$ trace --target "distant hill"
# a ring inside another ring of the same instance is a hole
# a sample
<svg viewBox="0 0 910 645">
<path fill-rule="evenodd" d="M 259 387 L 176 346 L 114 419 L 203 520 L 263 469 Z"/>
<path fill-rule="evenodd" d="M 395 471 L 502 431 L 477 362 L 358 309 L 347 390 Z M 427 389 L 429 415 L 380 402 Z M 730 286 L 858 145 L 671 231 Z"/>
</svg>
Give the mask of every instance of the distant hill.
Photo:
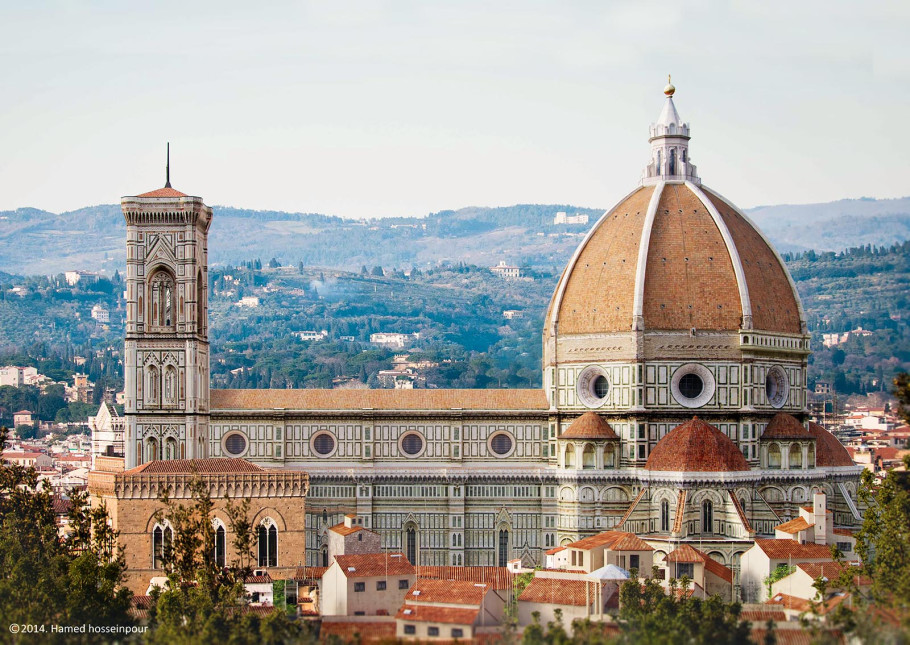
<svg viewBox="0 0 910 645">
<path fill-rule="evenodd" d="M 228 264 L 258 257 L 265 261 L 274 257 L 284 265 L 299 264 L 357 271 L 362 266 L 427 267 L 450 261 L 489 266 L 501 260 L 532 267 L 559 270 L 603 209 L 558 205 L 517 205 L 497 208 L 470 207 L 417 217 L 351 220 L 325 215 L 253 210 L 216 206 L 209 248 L 212 264 Z M 53 274 L 72 269 L 121 271 L 125 264 L 125 225 L 118 205 L 99 205 L 59 214 L 28 208 L 0 212 L 0 270 L 16 274 Z M 864 198 L 820 204 L 761 206 L 748 212 L 781 251 L 835 251 L 864 244 L 883 245 L 910 239 L 910 198 L 878 200 Z M 588 225 L 552 225 L 558 211 L 589 215 Z"/>
</svg>

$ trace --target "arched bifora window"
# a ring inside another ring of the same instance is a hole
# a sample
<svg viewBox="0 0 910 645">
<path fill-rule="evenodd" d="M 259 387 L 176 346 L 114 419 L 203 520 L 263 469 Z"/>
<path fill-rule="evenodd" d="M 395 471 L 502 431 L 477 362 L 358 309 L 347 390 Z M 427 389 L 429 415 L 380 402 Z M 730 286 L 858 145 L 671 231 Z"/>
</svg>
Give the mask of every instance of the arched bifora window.
<svg viewBox="0 0 910 645">
<path fill-rule="evenodd" d="M 702 527 L 703 533 L 713 533 L 713 503 L 709 500 L 704 500 L 702 507 Z"/>
<path fill-rule="evenodd" d="M 272 567 L 277 566 L 278 539 L 277 528 L 274 522 L 271 518 L 264 518 L 260 524 L 257 531 L 258 549 L 258 567 Z"/>
<path fill-rule="evenodd" d="M 146 442 L 146 462 L 154 461 L 159 459 L 158 448 L 158 441 L 154 438 L 149 438 Z"/>
<path fill-rule="evenodd" d="M 152 532 L 152 569 L 159 569 L 164 568 L 166 562 L 170 557 L 173 546 L 173 529 L 168 525 L 163 526 L 157 523 Z"/>
<path fill-rule="evenodd" d="M 150 280 L 150 295 L 148 300 L 149 310 L 149 322 L 151 326 L 162 328 L 173 328 L 176 322 L 175 297 L 175 282 L 170 273 L 162 269 L 157 271 Z"/>
<path fill-rule="evenodd" d="M 163 405 L 176 405 L 178 398 L 177 369 L 172 365 L 167 365 L 163 371 Z"/>
</svg>

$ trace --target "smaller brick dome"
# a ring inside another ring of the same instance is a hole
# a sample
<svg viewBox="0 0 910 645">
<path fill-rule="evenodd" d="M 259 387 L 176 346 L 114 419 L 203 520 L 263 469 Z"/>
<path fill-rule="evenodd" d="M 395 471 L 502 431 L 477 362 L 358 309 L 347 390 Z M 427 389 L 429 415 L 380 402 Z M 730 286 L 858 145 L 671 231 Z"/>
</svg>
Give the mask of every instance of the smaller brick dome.
<svg viewBox="0 0 910 645">
<path fill-rule="evenodd" d="M 771 439 L 791 439 L 804 440 L 813 438 L 813 436 L 794 416 L 784 413 L 778 413 L 772 419 L 767 426 L 761 437 L 762 440 Z"/>
<path fill-rule="evenodd" d="M 821 426 L 811 422 L 808 425 L 808 430 L 816 440 L 816 466 L 823 467 L 854 466 L 855 464 L 847 450 L 836 437 Z"/>
<path fill-rule="evenodd" d="M 563 439 L 576 439 L 615 440 L 620 439 L 608 422 L 599 415 L 589 411 L 571 423 L 564 433 L 558 438 Z"/>
<path fill-rule="evenodd" d="M 747 471 L 752 470 L 739 448 L 722 431 L 694 416 L 693 419 L 675 428 L 657 443 L 646 463 L 645 469 L 655 471 L 712 472 Z"/>
</svg>

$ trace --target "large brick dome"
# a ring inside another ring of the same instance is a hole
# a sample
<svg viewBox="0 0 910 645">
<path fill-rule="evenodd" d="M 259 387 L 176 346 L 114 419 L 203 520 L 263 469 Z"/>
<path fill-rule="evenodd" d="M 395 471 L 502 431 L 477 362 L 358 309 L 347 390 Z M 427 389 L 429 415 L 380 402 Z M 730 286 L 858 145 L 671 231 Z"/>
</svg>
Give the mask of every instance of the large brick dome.
<svg viewBox="0 0 910 645">
<path fill-rule="evenodd" d="M 640 186 L 597 221 L 571 258 L 558 283 L 545 321 L 545 345 L 556 337 L 640 331 L 703 331 L 736 332 L 743 330 L 800 335 L 806 334 L 805 320 L 793 282 L 780 256 L 746 215 L 718 193 L 702 185 L 688 152 L 690 125 L 681 121 L 669 94 L 658 122 L 650 127 L 651 161 L 645 168 Z"/>
<path fill-rule="evenodd" d="M 547 315 L 547 329 L 557 328 L 559 334 L 608 333 L 635 330 L 709 330 L 732 331 L 751 329 L 800 335 L 803 329 L 798 298 L 789 275 L 777 253 L 748 218 L 718 194 L 692 182 L 667 182 L 638 188 L 598 221 L 575 253 L 559 281 Z"/>
<path fill-rule="evenodd" d="M 672 430 L 657 443 L 646 462 L 645 469 L 653 471 L 696 472 L 723 472 L 750 471 L 750 466 L 736 444 L 715 427 L 701 420 L 697 416 Z"/>
</svg>

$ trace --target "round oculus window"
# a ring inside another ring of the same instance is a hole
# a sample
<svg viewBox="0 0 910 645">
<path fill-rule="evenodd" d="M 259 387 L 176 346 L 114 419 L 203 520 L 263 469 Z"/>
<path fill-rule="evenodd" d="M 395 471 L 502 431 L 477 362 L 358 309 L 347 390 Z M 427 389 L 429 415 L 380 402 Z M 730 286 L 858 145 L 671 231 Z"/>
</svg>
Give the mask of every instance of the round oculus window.
<svg viewBox="0 0 910 645">
<path fill-rule="evenodd" d="M 227 436 L 224 441 L 224 448 L 227 453 L 234 456 L 242 455 L 247 450 L 247 441 L 244 435 L 238 433 L 234 433 Z"/>
<path fill-rule="evenodd" d="M 419 434 L 411 433 L 404 436 L 401 441 L 401 448 L 403 452 L 410 456 L 414 456 L 418 455 L 423 451 L 424 445 L 424 440 Z"/>
<path fill-rule="evenodd" d="M 322 456 L 329 456 L 335 449 L 336 442 L 334 437 L 328 433 L 320 433 L 313 439 L 313 450 L 318 454 Z"/>
<path fill-rule="evenodd" d="M 680 393 L 687 399 L 695 399 L 700 395 L 704 389 L 704 384 L 702 380 L 697 374 L 690 373 L 685 375 L 680 379 L 679 386 Z"/>
<path fill-rule="evenodd" d="M 605 404 L 610 394 L 610 382 L 606 370 L 598 366 L 589 366 L 580 373 L 576 386 L 576 391 L 578 398 L 584 406 L 591 408 L 599 407 Z"/>
<path fill-rule="evenodd" d="M 780 366 L 773 366 L 767 371 L 765 386 L 766 394 L 769 404 L 775 408 L 780 408 L 784 406 L 788 398 L 789 392 L 789 385 L 786 373 Z"/>
<path fill-rule="evenodd" d="M 711 400 L 715 392 L 715 381 L 713 373 L 703 365 L 691 363 L 679 367 L 674 373 L 670 383 L 672 394 L 677 403 L 688 408 L 698 408 L 703 406 Z"/>
<path fill-rule="evenodd" d="M 505 433 L 498 433 L 491 438 L 490 445 L 492 452 L 499 456 L 505 456 L 511 453 L 514 444 L 511 436 Z"/>
</svg>

